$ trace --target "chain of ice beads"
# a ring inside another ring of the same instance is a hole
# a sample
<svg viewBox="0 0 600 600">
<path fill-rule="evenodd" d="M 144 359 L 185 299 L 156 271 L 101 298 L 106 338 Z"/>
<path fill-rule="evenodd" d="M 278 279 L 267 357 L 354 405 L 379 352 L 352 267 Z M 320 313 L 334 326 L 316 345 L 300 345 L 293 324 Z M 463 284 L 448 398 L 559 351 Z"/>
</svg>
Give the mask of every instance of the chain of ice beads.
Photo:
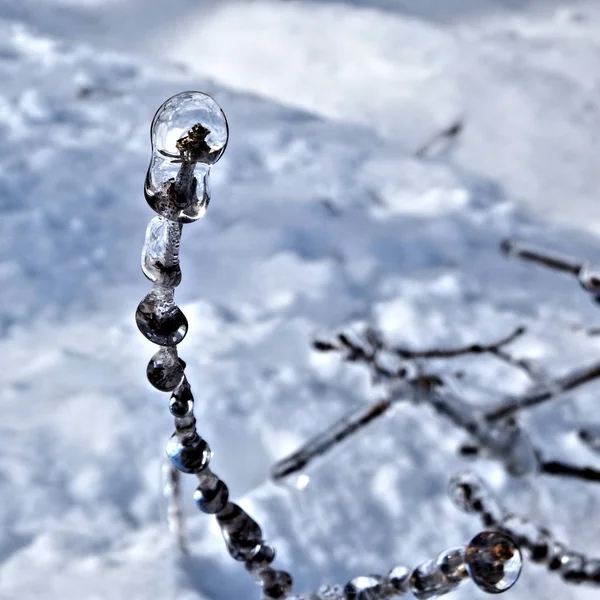
<svg viewBox="0 0 600 600">
<path fill-rule="evenodd" d="M 260 526 L 238 505 L 230 501 L 228 487 L 208 466 L 212 455 L 207 443 L 198 433 L 193 411 L 194 397 L 185 373 L 185 362 L 178 357 L 177 345 L 186 336 L 188 324 L 183 312 L 175 305 L 174 292 L 181 280 L 179 249 L 183 225 L 202 217 L 210 200 L 208 182 L 210 166 L 221 157 L 227 141 L 227 124 L 224 115 L 212 98 L 197 92 L 185 92 L 170 99 L 159 109 L 152 125 L 153 154 L 145 184 L 145 195 L 149 204 L 160 216 L 153 218 L 148 225 L 142 256 L 142 270 L 154 286 L 139 305 L 136 314 L 136 322 L 143 336 L 161 347 L 147 364 L 148 381 L 158 390 L 171 393 L 169 408 L 174 418 L 175 432 L 167 443 L 166 452 L 173 465 L 183 473 L 196 475 L 199 484 L 194 494 L 195 503 L 202 512 L 215 516 L 229 552 L 234 559 L 243 563 L 262 587 L 263 599 L 284 599 L 291 590 L 292 580 L 290 574 L 269 567 L 275 556 L 274 548 L 264 541 Z"/>
<path fill-rule="evenodd" d="M 545 565 L 550 572 L 558 572 L 564 581 L 577 584 L 600 585 L 600 559 L 590 558 L 582 554 L 569 550 L 566 545 L 556 540 L 548 530 L 535 524 L 524 518 L 508 512 L 500 504 L 481 479 L 470 472 L 455 477 L 450 481 L 449 492 L 454 504 L 464 512 L 478 515 L 486 528 L 501 531 L 511 536 L 519 546 L 525 549 L 530 560 L 535 563 Z"/>
<path fill-rule="evenodd" d="M 194 398 L 185 373 L 186 364 L 178 355 L 177 346 L 184 338 L 188 329 L 187 320 L 175 302 L 174 293 L 181 280 L 179 250 L 183 226 L 203 216 L 210 200 L 208 181 L 210 168 L 224 152 L 228 135 L 227 122 L 223 113 L 213 99 L 199 92 L 184 92 L 169 99 L 160 107 L 152 123 L 152 157 L 145 184 L 145 198 L 158 215 L 149 222 L 142 254 L 142 270 L 153 286 L 136 310 L 136 322 L 144 337 L 161 347 L 147 364 L 148 381 L 157 389 L 171 394 L 169 407 L 175 421 L 175 432 L 167 443 L 166 452 L 172 464 L 181 472 L 196 475 L 199 482 L 193 498 L 201 512 L 215 515 L 229 552 L 234 559 L 243 562 L 261 586 L 263 600 L 287 598 L 291 591 L 292 579 L 288 573 L 269 567 L 275 556 L 274 548 L 264 541 L 260 526 L 236 504 L 229 501 L 228 486 L 208 468 L 212 454 L 207 443 L 198 433 L 193 410 Z M 475 537 L 468 546 L 449 550 L 411 571 L 404 567 L 396 567 L 386 576 L 357 577 L 344 586 L 325 586 L 308 599 L 313 600 L 381 600 L 410 593 L 423 600 L 444 595 L 470 577 L 481 589 L 496 593 L 512 586 L 520 573 L 520 550 L 509 537 L 501 533 L 484 532 Z"/>
<path fill-rule="evenodd" d="M 288 600 L 386 600 L 411 593 L 418 600 L 427 600 L 440 597 L 452 591 L 469 578 L 482 590 L 489 593 L 499 593 L 510 589 L 519 577 L 522 563 L 520 551 L 512 539 L 502 532 L 483 532 L 474 537 L 467 546 L 454 548 L 442 552 L 434 559 L 428 561 L 411 570 L 403 566 L 394 567 L 386 576 L 373 575 L 357 577 L 343 587 L 338 585 L 323 586 L 315 594 L 307 596 L 293 596 Z"/>
</svg>

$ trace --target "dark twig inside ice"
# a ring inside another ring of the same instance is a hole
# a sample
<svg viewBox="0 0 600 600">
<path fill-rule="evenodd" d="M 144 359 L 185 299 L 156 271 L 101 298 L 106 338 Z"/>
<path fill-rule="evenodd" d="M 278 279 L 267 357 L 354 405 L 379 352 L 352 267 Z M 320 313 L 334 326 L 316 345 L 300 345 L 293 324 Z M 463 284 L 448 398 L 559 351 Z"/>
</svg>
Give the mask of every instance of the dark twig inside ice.
<svg viewBox="0 0 600 600">
<path fill-rule="evenodd" d="M 506 239 L 501 242 L 501 249 L 502 253 L 509 257 L 518 258 L 525 261 L 542 265 L 548 268 L 578 276 L 583 265 L 580 261 L 548 253 L 531 245 L 523 244 L 514 240 Z"/>
</svg>

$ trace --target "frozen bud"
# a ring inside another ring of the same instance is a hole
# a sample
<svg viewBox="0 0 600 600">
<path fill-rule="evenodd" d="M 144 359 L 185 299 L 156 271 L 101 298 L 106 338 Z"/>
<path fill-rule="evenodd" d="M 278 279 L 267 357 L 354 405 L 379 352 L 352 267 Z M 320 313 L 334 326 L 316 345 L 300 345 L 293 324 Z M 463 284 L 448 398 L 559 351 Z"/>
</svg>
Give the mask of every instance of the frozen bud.
<svg viewBox="0 0 600 600">
<path fill-rule="evenodd" d="M 209 202 L 208 178 L 211 165 L 217 162 L 224 152 L 228 139 L 228 125 L 224 113 L 211 97 L 200 92 L 188 91 L 176 95 L 166 101 L 158 110 L 154 118 L 151 129 L 152 156 L 145 183 L 145 197 L 151 207 L 160 215 L 167 219 L 181 223 L 193 222 L 203 215 Z"/>
<path fill-rule="evenodd" d="M 506 534 L 498 532 L 483 532 L 473 538 L 467 547 L 466 554 L 466 564 L 469 575 L 475 584 L 484 591 L 490 593 L 502 593 L 512 587 L 519 577 L 522 566 L 522 559 L 520 551 L 515 542 Z"/>
</svg>

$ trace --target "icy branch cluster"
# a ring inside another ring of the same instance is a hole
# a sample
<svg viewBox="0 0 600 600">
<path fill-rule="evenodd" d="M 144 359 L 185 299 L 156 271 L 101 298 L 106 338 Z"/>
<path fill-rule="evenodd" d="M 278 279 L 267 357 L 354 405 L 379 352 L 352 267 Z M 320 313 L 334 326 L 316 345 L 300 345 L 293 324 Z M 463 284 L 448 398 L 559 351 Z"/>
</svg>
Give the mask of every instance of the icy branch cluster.
<svg viewBox="0 0 600 600">
<path fill-rule="evenodd" d="M 532 562 L 545 565 L 549 571 L 559 573 L 563 580 L 570 583 L 600 585 L 600 560 L 569 550 L 566 545 L 558 541 L 547 529 L 538 526 L 526 519 L 508 512 L 491 493 L 482 480 L 469 472 L 452 478 L 449 485 L 449 494 L 455 505 L 465 513 L 478 515 L 485 527 L 509 534 L 528 555 Z"/>
<path fill-rule="evenodd" d="M 210 168 L 223 154 L 229 138 L 226 117 L 213 99 L 199 92 L 184 92 L 169 99 L 158 110 L 151 127 L 152 157 L 145 184 L 145 199 L 158 215 L 149 222 L 142 254 L 142 270 L 154 286 L 137 307 L 136 322 L 142 335 L 160 347 L 148 363 L 147 378 L 156 389 L 170 393 L 169 409 L 174 418 L 175 431 L 165 447 L 172 466 L 168 469 L 166 489 L 171 526 L 184 550 L 185 544 L 179 502 L 179 473 L 194 474 L 199 482 L 193 498 L 201 512 L 215 516 L 230 555 L 245 566 L 261 587 L 263 600 L 288 598 L 291 592 L 292 578 L 288 573 L 270 566 L 275 557 L 274 547 L 264 541 L 261 528 L 241 507 L 230 501 L 228 487 L 209 467 L 212 454 L 207 442 L 198 433 L 193 411 L 194 397 L 185 373 L 186 364 L 178 355 L 177 346 L 188 333 L 188 320 L 175 302 L 175 290 L 181 281 L 179 250 L 183 226 L 203 216 L 210 201 L 208 182 Z M 295 596 L 296 600 L 382 600 L 411 593 L 417 598 L 424 600 L 447 594 L 468 578 L 486 592 L 497 593 L 509 589 L 519 577 L 522 557 L 517 544 L 503 532 L 481 532 L 465 547 L 447 550 L 434 559 L 412 569 L 397 566 L 384 577 L 372 575 L 355 578 L 345 586 L 325 586 L 311 596 Z M 506 459 L 508 468 L 520 473 L 535 469 L 535 457 L 518 428 L 488 424 L 481 415 L 476 415 L 438 382 L 406 377 L 407 372 L 401 367 L 396 373 L 406 379 L 407 389 L 417 396 L 427 389 L 428 402 L 470 432 L 486 447 L 493 448 Z M 501 344 L 483 351 L 501 353 Z"/>
</svg>

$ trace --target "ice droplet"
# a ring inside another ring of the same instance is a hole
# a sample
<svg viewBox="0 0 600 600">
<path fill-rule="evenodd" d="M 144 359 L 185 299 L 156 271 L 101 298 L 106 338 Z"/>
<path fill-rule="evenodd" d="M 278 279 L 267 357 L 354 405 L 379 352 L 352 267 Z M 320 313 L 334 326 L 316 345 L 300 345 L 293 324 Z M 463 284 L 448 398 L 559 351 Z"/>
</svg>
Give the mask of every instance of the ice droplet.
<svg viewBox="0 0 600 600">
<path fill-rule="evenodd" d="M 522 566 L 522 559 L 520 550 L 512 538 L 501 532 L 482 532 L 472 539 L 466 550 L 466 564 L 468 572 L 475 584 L 484 591 L 490 593 L 501 593 L 511 588 L 519 577 Z"/>
<path fill-rule="evenodd" d="M 147 295 L 138 306 L 136 313 L 136 322 L 139 329 L 146 338 L 157 345 L 166 346 L 174 346 L 181 342 L 187 333 L 188 323 L 184 313 L 175 305 L 173 290 L 169 288 L 154 287 Z"/>
</svg>

